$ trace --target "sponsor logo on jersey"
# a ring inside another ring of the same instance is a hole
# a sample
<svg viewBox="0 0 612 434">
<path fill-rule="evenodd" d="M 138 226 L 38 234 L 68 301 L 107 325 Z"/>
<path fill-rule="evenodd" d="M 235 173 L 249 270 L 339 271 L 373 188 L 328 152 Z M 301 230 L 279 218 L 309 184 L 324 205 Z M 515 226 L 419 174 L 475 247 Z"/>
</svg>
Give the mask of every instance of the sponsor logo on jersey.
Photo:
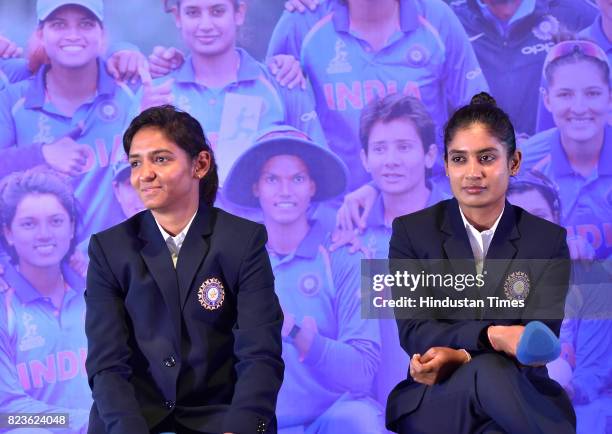
<svg viewBox="0 0 612 434">
<path fill-rule="evenodd" d="M 522 47 L 521 52 L 522 54 L 527 55 L 538 55 L 541 53 L 547 53 L 550 48 L 554 46 L 554 42 L 549 42 L 547 43 L 539 43 L 534 45 Z"/>
</svg>

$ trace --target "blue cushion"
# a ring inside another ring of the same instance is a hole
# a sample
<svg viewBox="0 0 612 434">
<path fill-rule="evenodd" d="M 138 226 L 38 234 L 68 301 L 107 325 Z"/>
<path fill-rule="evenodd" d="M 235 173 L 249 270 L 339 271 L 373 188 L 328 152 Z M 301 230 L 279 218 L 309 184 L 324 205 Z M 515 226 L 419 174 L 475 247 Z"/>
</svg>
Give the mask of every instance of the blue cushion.
<svg viewBox="0 0 612 434">
<path fill-rule="evenodd" d="M 560 342 L 556 335 L 543 323 L 539 321 L 532 321 L 527 324 L 518 344 L 517 351 L 517 360 L 524 365 L 543 365 L 556 359 L 559 357 L 561 350 Z"/>
</svg>

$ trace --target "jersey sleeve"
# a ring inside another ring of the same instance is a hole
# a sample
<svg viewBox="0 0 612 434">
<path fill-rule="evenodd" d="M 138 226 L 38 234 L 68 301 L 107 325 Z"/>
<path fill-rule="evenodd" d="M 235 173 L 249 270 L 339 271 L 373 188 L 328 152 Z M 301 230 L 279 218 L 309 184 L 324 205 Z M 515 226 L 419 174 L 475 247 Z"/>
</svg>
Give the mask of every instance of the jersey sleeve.
<svg viewBox="0 0 612 434">
<path fill-rule="evenodd" d="M 269 42 L 267 53 L 268 58 L 278 54 L 288 54 L 293 55 L 296 59 L 300 59 L 300 55 L 302 42 L 305 35 L 305 30 L 300 22 L 305 18 L 299 13 L 293 13 L 284 11 L 274 29 Z"/>
<path fill-rule="evenodd" d="M 472 46 L 464 29 L 458 18 L 447 5 L 439 3 L 444 12 L 438 28 L 444 45 L 446 57 L 441 78 L 444 88 L 449 107 L 453 110 L 468 103 L 475 94 L 489 90 L 488 85 L 479 64 Z"/>
<path fill-rule="evenodd" d="M 12 114 L 12 110 L 14 103 L 13 88 L 12 87 L 0 91 L 0 155 L 2 163 L 0 165 L 0 178 L 1 178 L 13 172 L 25 170 L 35 166 L 45 164 L 42 152 L 42 145 L 37 143 L 22 147 L 17 147 L 16 126 Z"/>
<path fill-rule="evenodd" d="M 15 146 L 16 140 L 16 128 L 12 113 L 12 109 L 14 105 L 14 99 L 12 89 L 6 88 L 0 91 L 0 150 L 3 150 L 12 146 Z"/>
<path fill-rule="evenodd" d="M 11 59 L 0 59 L 0 90 L 12 83 L 27 79 L 32 74 L 28 67 L 27 61 L 22 58 L 13 58 Z"/>
<path fill-rule="evenodd" d="M 287 124 L 292 126 L 305 133 L 314 141 L 327 147 L 327 143 L 315 107 L 314 97 L 310 87 L 304 90 L 296 88 L 292 89 L 288 89 L 285 87 L 277 86 L 284 102 L 285 108 L 285 116 Z"/>
<path fill-rule="evenodd" d="M 361 319 L 361 312 L 359 292 L 360 288 L 360 262 L 361 256 L 357 254 L 352 255 L 344 248 L 334 252 L 330 257 L 332 279 L 336 289 L 336 316 L 338 334 L 336 339 L 316 334 L 311 348 L 304 361 L 314 369 L 323 382 L 339 392 L 368 393 L 372 387 L 372 382 L 380 364 L 380 333 L 378 321 L 369 321 Z"/>
</svg>

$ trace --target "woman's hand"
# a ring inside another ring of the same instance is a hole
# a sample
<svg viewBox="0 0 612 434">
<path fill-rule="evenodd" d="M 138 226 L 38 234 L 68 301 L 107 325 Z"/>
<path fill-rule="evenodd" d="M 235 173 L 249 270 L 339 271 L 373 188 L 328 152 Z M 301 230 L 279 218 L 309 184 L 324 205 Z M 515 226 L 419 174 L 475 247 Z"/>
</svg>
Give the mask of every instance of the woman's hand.
<svg viewBox="0 0 612 434">
<path fill-rule="evenodd" d="M 154 83 L 151 75 L 148 70 L 141 69 L 140 74 L 142 85 L 142 98 L 140 108 L 141 112 L 149 108 L 174 103 L 174 96 L 172 92 L 173 89 L 174 79 L 170 78 L 163 83 L 158 85 Z"/>
<path fill-rule="evenodd" d="M 366 259 L 372 259 L 372 253 L 362 245 L 361 240 L 356 231 L 343 230 L 337 227 L 332 234 L 332 242 L 329 247 L 330 252 L 332 252 L 343 246 L 348 245 L 349 253 L 354 254 L 360 250 Z"/>
<path fill-rule="evenodd" d="M 167 75 L 173 71 L 181 67 L 185 59 L 185 55 L 178 49 L 174 47 L 155 46 L 152 52 L 149 56 L 149 65 L 151 77 L 156 78 Z"/>
<path fill-rule="evenodd" d="M 121 50 L 112 54 L 108 59 L 106 63 L 106 67 L 109 74 L 117 81 L 136 83 L 139 77 L 139 69 L 144 68 L 148 68 L 148 64 L 144 55 L 138 51 L 130 50 Z"/>
<path fill-rule="evenodd" d="M 302 322 L 299 326 L 299 332 L 295 335 L 291 341 L 298 351 L 299 355 L 299 361 L 302 362 L 309 352 L 316 334 L 318 334 L 318 329 L 315 318 L 308 316 L 304 316 Z M 284 319 L 281 331 L 281 336 L 284 340 L 288 338 L 293 328 L 297 325 L 295 315 L 287 312 L 283 308 L 283 313 Z"/>
<path fill-rule="evenodd" d="M 519 342 L 525 328 L 523 325 L 513 325 L 511 326 L 489 326 L 487 330 L 487 335 L 490 343 L 494 350 L 501 352 L 513 357 L 516 357 L 516 353 Z"/>
<path fill-rule="evenodd" d="M 87 167 L 89 154 L 87 146 L 78 144 L 69 134 L 51 143 L 43 145 L 41 149 L 44 160 L 50 167 L 62 173 L 72 176 L 80 175 Z"/>
<path fill-rule="evenodd" d="M 341 230 L 346 230 L 351 231 L 357 228 L 361 234 L 367 225 L 366 223 L 372 207 L 378 195 L 378 191 L 369 184 L 366 184 L 345 196 L 344 201 L 337 213 L 336 220 L 336 226 Z"/>
<path fill-rule="evenodd" d="M 20 47 L 15 43 L 9 39 L 1 35 L 0 36 L 0 58 L 6 59 L 22 57 L 23 53 L 23 48 Z"/>
<path fill-rule="evenodd" d="M 424 355 L 414 354 L 410 362 L 410 375 L 416 382 L 430 386 L 441 382 L 451 376 L 459 366 L 469 361 L 469 358 L 465 351 L 452 349 L 447 347 L 432 347 Z"/>
<path fill-rule="evenodd" d="M 292 89 L 297 86 L 301 87 L 302 89 L 306 89 L 306 80 L 303 74 L 299 61 L 291 55 L 279 54 L 272 57 L 268 60 L 267 65 L 270 71 L 275 77 L 277 81 L 280 85 L 289 89 Z"/>
<path fill-rule="evenodd" d="M 89 262 L 89 258 L 79 250 L 75 250 L 75 251 L 72 255 L 69 260 L 70 267 L 78 274 L 85 279 L 87 273 L 87 269 Z"/>
<path fill-rule="evenodd" d="M 294 344 L 297 349 L 299 353 L 299 360 L 300 362 L 304 361 L 310 350 L 315 337 L 318 333 L 318 327 L 315 318 L 311 316 L 304 316 L 300 325 L 301 329 L 294 339 Z"/>
</svg>

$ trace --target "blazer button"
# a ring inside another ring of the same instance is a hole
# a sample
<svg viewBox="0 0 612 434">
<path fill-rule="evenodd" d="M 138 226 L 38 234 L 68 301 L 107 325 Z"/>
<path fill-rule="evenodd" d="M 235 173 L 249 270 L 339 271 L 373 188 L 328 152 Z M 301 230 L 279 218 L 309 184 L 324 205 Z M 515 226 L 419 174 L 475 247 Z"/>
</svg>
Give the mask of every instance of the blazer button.
<svg viewBox="0 0 612 434">
<path fill-rule="evenodd" d="M 164 365 L 167 367 L 173 367 L 176 365 L 176 361 L 174 357 L 175 356 L 170 356 L 165 359 L 164 360 Z"/>
<path fill-rule="evenodd" d="M 168 400 L 164 402 L 164 407 L 169 410 L 173 409 L 175 406 L 175 402 L 170 400 Z"/>
</svg>

